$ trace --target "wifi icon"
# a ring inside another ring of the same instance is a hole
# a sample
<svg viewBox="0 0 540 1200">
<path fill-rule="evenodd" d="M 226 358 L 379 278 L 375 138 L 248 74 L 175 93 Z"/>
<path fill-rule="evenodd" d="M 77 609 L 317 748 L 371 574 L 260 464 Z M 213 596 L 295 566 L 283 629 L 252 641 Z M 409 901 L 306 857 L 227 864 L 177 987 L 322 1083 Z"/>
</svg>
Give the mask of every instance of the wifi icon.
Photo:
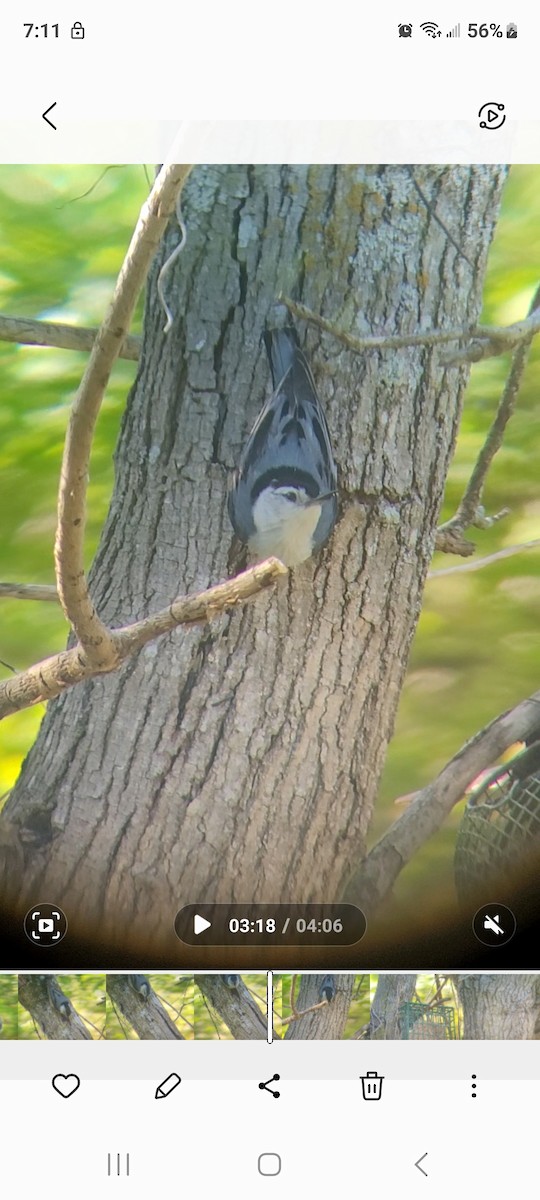
<svg viewBox="0 0 540 1200">
<path fill-rule="evenodd" d="M 421 24 L 420 28 L 433 38 L 441 37 L 441 31 L 437 23 L 428 21 Z"/>
</svg>

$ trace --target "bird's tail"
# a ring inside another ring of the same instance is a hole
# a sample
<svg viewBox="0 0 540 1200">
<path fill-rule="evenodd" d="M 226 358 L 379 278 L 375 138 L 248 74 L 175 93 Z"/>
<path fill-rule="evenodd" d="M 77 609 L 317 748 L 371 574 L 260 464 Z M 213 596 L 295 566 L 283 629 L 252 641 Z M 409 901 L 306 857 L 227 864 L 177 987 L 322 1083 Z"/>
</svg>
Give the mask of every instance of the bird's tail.
<svg viewBox="0 0 540 1200">
<path fill-rule="evenodd" d="M 267 329 L 264 334 L 264 340 L 270 364 L 274 389 L 277 389 L 293 366 L 298 357 L 299 347 L 298 337 L 295 329 L 291 325 L 281 329 Z"/>
</svg>

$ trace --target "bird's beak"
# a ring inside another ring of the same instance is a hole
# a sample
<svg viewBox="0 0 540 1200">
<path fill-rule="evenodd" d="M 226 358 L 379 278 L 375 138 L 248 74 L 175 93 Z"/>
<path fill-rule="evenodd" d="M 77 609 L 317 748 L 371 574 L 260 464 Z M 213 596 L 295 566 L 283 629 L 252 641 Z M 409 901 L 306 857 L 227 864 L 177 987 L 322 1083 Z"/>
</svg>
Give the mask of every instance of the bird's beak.
<svg viewBox="0 0 540 1200">
<path fill-rule="evenodd" d="M 326 493 L 321 494 L 314 498 L 309 501 L 309 505 L 319 504 L 323 501 L 330 498 L 335 497 L 337 494 L 335 490 L 333 490 Z"/>
</svg>

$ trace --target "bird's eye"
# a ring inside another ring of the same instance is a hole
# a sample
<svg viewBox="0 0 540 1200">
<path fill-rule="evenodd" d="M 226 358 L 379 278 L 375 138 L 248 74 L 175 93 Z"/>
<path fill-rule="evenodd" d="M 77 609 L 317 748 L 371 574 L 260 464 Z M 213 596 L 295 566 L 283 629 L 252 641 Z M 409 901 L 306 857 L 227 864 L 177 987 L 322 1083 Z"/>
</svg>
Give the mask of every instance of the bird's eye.
<svg viewBox="0 0 540 1200">
<path fill-rule="evenodd" d="M 294 491 L 289 491 L 284 493 L 287 499 L 293 503 L 296 503 L 298 500 L 298 493 Z"/>
</svg>

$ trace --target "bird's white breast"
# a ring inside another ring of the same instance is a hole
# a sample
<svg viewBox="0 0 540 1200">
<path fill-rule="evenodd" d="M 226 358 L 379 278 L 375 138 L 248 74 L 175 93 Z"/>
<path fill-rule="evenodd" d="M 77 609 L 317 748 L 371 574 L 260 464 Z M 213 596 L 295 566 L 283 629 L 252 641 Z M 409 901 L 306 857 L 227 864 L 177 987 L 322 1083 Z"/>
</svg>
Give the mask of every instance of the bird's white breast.
<svg viewBox="0 0 540 1200">
<path fill-rule="evenodd" d="M 294 567 L 311 557 L 313 550 L 313 535 L 321 514 L 321 505 L 313 504 L 296 508 L 289 506 L 290 511 L 278 513 L 274 501 L 263 493 L 255 502 L 253 515 L 256 532 L 249 538 L 249 548 L 252 555 L 259 560 L 272 556 L 276 557 L 288 567 Z"/>
</svg>

